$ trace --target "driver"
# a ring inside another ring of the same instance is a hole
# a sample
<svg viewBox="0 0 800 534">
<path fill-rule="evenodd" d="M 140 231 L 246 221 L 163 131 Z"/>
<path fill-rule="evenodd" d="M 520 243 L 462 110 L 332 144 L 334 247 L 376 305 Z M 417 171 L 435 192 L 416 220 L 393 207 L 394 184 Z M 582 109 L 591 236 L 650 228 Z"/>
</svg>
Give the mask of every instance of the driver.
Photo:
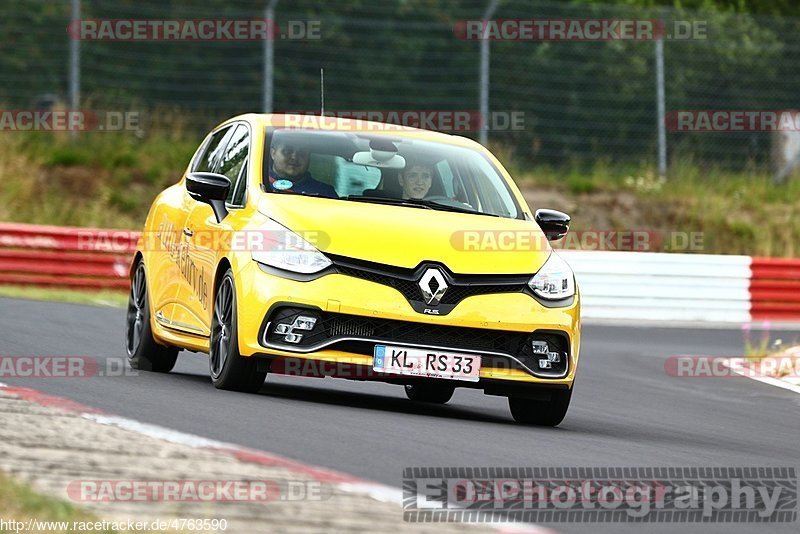
<svg viewBox="0 0 800 534">
<path fill-rule="evenodd" d="M 434 173 L 433 167 L 424 163 L 410 163 L 398 177 L 399 183 L 402 188 L 402 199 L 423 199 L 428 193 L 432 185 Z"/>
<path fill-rule="evenodd" d="M 282 140 L 276 139 L 272 144 L 270 149 L 271 161 L 267 186 L 269 191 L 288 191 L 338 199 L 335 189 L 329 185 L 314 179 L 308 170 L 310 155 L 308 149 Z"/>
</svg>

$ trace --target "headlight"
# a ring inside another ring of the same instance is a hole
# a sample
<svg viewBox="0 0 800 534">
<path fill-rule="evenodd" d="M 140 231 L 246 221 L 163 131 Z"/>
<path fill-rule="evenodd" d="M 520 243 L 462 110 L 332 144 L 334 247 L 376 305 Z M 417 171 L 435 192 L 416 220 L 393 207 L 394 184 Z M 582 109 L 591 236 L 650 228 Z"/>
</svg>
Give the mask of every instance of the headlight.
<svg viewBox="0 0 800 534">
<path fill-rule="evenodd" d="M 574 273 L 567 263 L 554 252 L 553 252 L 543 266 L 529 282 L 529 286 L 537 296 L 547 300 L 559 300 L 571 297 L 575 295 L 575 282 Z"/>
<path fill-rule="evenodd" d="M 273 267 L 297 273 L 312 274 L 321 271 L 331 265 L 331 261 L 326 257 L 315 247 L 299 235 L 270 220 L 270 223 L 261 228 L 258 233 L 261 237 L 260 244 L 251 246 L 252 257 L 256 262 Z"/>
</svg>

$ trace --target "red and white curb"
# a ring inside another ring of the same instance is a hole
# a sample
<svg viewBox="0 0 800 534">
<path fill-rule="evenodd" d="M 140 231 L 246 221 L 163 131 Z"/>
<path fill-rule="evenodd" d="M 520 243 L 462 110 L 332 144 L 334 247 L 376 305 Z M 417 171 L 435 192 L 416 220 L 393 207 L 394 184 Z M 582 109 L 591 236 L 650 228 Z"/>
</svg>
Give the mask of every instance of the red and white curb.
<svg viewBox="0 0 800 534">
<path fill-rule="evenodd" d="M 743 377 L 752 379 L 759 382 L 791 391 L 800 394 L 800 385 L 794 384 L 784 379 L 763 375 L 753 373 L 751 369 L 747 368 L 742 358 L 729 358 L 723 360 L 723 364 L 736 374 Z"/>
<path fill-rule="evenodd" d="M 342 492 L 366 496 L 379 501 L 402 506 L 402 490 L 328 469 L 296 461 L 266 452 L 248 448 L 166 428 L 106 413 L 101 410 L 64 398 L 44 393 L 33 389 L 0 383 L 1 390 L 25 401 L 75 414 L 98 424 L 115 427 L 171 443 L 207 450 L 232 456 L 239 461 L 284 469 L 332 485 Z M 556 531 L 536 525 L 521 523 L 496 523 L 486 524 L 486 528 L 493 528 L 502 533 L 557 534 Z"/>
</svg>

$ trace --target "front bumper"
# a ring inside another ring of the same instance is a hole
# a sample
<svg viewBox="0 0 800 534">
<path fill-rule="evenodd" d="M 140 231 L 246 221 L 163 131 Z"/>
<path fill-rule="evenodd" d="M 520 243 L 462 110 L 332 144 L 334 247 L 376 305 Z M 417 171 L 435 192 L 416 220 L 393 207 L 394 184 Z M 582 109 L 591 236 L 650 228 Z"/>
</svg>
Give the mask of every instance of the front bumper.
<svg viewBox="0 0 800 534">
<path fill-rule="evenodd" d="M 372 349 L 376 343 L 394 343 L 482 354 L 481 381 L 510 381 L 566 387 L 571 386 L 577 368 L 580 344 L 579 296 L 568 307 L 547 308 L 525 293 L 504 293 L 477 295 L 464 299 L 444 317 L 417 313 L 399 291 L 386 285 L 336 273 L 305 282 L 288 279 L 266 273 L 254 262 L 248 262 L 237 274 L 237 294 L 239 305 L 239 341 L 241 354 L 347 364 L 367 368 L 372 366 Z M 325 327 L 299 344 L 285 343 L 270 334 L 270 323 L 281 313 L 295 313 L 301 309 L 311 310 Z M 542 339 L 543 335 L 563 351 L 565 369 L 539 370 L 529 349 L 531 339 Z"/>
</svg>

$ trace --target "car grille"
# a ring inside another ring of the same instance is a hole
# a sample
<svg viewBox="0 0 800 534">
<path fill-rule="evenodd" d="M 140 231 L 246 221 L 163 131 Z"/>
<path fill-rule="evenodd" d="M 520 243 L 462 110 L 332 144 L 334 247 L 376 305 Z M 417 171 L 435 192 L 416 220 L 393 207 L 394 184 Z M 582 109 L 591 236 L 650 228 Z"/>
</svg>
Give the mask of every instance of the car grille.
<svg viewBox="0 0 800 534">
<path fill-rule="evenodd" d="M 288 350 L 307 352 L 325 347 L 354 353 L 372 355 L 376 343 L 438 347 L 456 351 L 468 351 L 482 353 L 484 365 L 495 367 L 510 367 L 526 369 L 542 376 L 564 376 L 568 365 L 569 343 L 565 333 L 551 331 L 519 332 L 423 323 L 335 313 L 286 306 L 277 308 L 270 317 L 262 337 L 266 345 Z M 277 324 L 292 324 L 298 316 L 313 316 L 317 321 L 312 330 L 300 332 L 303 338 L 295 343 L 286 343 L 284 335 L 274 332 Z M 530 344 L 534 340 L 546 341 L 551 348 L 562 355 L 560 363 L 545 371 L 539 369 L 537 361 L 541 357 L 534 354 Z M 503 355 L 513 356 L 522 366 L 511 358 Z"/>
<path fill-rule="evenodd" d="M 523 345 L 529 334 L 525 333 L 430 324 L 373 318 L 341 314 L 324 314 L 321 325 L 324 332 L 320 332 L 325 338 L 342 337 L 359 337 L 388 340 L 399 343 L 421 344 L 459 349 L 515 354 L 521 351 Z"/>
<path fill-rule="evenodd" d="M 430 262 L 424 262 L 415 269 L 407 269 L 370 262 L 337 256 L 329 255 L 339 273 L 345 275 L 366 280 L 396 289 L 410 302 L 423 302 L 423 295 L 418 283 L 427 267 L 436 266 L 442 272 L 448 284 L 448 288 L 438 305 L 455 305 L 470 296 L 501 293 L 518 293 L 526 290 L 531 275 L 456 275 L 442 265 Z"/>
</svg>

